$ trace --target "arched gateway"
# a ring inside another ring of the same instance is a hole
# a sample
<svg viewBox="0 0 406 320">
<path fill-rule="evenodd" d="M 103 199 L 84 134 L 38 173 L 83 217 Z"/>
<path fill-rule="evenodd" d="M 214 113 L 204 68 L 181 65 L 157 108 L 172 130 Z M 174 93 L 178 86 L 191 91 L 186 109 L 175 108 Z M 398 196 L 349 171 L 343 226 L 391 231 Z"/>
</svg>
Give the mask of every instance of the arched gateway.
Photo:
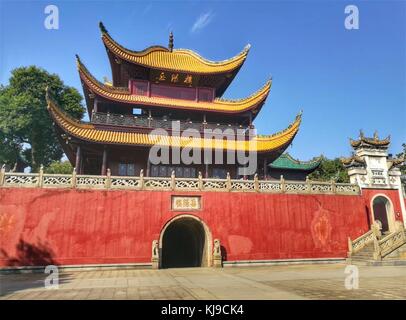
<svg viewBox="0 0 406 320">
<path fill-rule="evenodd" d="M 174 218 L 167 223 L 163 229 L 160 236 L 161 268 L 183 267 L 192 267 L 211 266 L 211 235 L 206 225 L 197 217 L 190 215 L 182 215 Z"/>
<path fill-rule="evenodd" d="M 391 231 L 394 229 L 393 223 L 394 225 L 395 218 L 394 220 L 393 209 L 392 204 L 388 198 L 380 195 L 377 195 L 372 201 L 373 215 L 374 221 L 377 220 L 381 221 L 382 227 L 382 232 L 386 232 Z"/>
</svg>

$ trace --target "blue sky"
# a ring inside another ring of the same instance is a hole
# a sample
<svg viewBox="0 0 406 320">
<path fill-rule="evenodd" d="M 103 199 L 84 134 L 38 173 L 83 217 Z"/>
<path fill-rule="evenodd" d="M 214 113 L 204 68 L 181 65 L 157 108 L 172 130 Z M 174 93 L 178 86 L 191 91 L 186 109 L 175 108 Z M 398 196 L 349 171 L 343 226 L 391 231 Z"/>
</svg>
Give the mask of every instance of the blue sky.
<svg viewBox="0 0 406 320">
<path fill-rule="evenodd" d="M 105 50 L 100 38 L 98 22 L 102 20 L 113 38 L 126 47 L 137 51 L 154 44 L 167 45 L 169 32 L 173 30 L 176 47 L 193 49 L 210 60 L 223 60 L 235 55 L 249 42 L 251 49 L 246 62 L 224 96 L 231 98 L 245 97 L 262 86 L 272 74 L 273 84 L 270 95 L 255 123 L 260 134 L 268 134 L 284 129 L 302 108 L 304 113 L 300 131 L 288 151 L 295 157 L 305 160 L 321 154 L 331 157 L 346 156 L 351 152 L 347 138 L 357 136 L 360 128 L 369 136 L 377 129 L 381 136 L 392 135 L 391 151 L 395 153 L 401 151 L 401 144 L 406 141 L 406 2 L 402 1 L 230 1 L 49 1 L 0 1 L 0 84 L 6 84 L 13 68 L 29 65 L 37 65 L 59 75 L 65 83 L 82 91 L 73 55 L 78 53 L 89 70 L 101 81 L 105 75 L 111 79 L 111 71 Z M 359 30 L 347 30 L 344 26 L 345 16 L 344 9 L 347 4 L 356 4 L 359 10 Z M 46 30 L 44 7 L 49 4 L 58 5 L 60 21 L 58 30 Z"/>
</svg>

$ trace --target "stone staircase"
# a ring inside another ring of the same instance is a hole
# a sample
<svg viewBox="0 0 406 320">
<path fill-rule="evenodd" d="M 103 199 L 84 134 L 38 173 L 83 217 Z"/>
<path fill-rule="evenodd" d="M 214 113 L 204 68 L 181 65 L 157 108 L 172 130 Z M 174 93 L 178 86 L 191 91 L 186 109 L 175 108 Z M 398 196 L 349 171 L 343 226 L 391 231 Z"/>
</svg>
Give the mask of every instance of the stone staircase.
<svg viewBox="0 0 406 320">
<path fill-rule="evenodd" d="M 353 263 L 367 261 L 375 259 L 374 258 L 374 247 L 373 243 L 366 245 L 363 249 L 351 255 L 352 264 Z"/>
<path fill-rule="evenodd" d="M 379 221 L 375 221 L 371 226 L 371 230 L 354 240 L 348 239 L 348 243 L 349 249 L 347 262 L 350 264 L 371 265 L 406 265 L 406 231 L 401 222 L 396 222 L 395 232 L 393 232 L 382 235 L 381 232 L 381 225 Z"/>
</svg>

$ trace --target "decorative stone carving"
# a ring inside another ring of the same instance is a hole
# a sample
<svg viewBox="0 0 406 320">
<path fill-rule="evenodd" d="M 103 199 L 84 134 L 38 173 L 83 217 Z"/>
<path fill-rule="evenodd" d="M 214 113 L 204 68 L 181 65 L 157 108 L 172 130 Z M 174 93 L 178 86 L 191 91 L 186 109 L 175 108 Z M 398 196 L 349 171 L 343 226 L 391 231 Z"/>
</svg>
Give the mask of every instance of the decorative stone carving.
<svg viewBox="0 0 406 320">
<path fill-rule="evenodd" d="M 6 187 L 34 187 L 47 188 L 51 187 L 80 188 L 92 189 L 96 188 L 113 189 L 160 190 L 208 191 L 227 192 L 236 192 L 290 193 L 317 194 L 330 193 L 348 195 L 360 194 L 360 187 L 355 184 L 320 182 L 307 180 L 306 182 L 296 181 L 289 181 L 282 179 L 279 181 L 268 181 L 255 179 L 251 180 L 219 179 L 203 179 L 200 173 L 198 178 L 178 178 L 173 175 L 170 177 L 144 177 L 142 170 L 139 176 L 112 176 L 108 173 L 106 176 L 88 175 L 78 175 L 74 169 L 72 175 L 25 173 L 19 173 L 7 172 L 3 169 L 0 173 L 0 185 Z"/>
<path fill-rule="evenodd" d="M 152 268 L 154 269 L 158 269 L 159 267 L 159 241 L 157 240 L 153 240 L 152 243 L 152 257 L 151 261 L 152 263 Z"/>
<path fill-rule="evenodd" d="M 372 223 L 371 228 L 372 232 L 373 232 L 377 239 L 380 239 L 382 235 L 381 231 L 382 229 L 382 225 L 381 221 L 377 220 L 376 220 Z"/>
<path fill-rule="evenodd" d="M 214 241 L 213 254 L 213 267 L 221 268 L 222 266 L 222 256 L 220 240 L 219 239 L 215 239 Z"/>
<path fill-rule="evenodd" d="M 394 226 L 395 232 L 399 232 L 404 231 L 404 226 L 402 222 L 398 220 L 396 220 L 394 224 Z"/>
</svg>

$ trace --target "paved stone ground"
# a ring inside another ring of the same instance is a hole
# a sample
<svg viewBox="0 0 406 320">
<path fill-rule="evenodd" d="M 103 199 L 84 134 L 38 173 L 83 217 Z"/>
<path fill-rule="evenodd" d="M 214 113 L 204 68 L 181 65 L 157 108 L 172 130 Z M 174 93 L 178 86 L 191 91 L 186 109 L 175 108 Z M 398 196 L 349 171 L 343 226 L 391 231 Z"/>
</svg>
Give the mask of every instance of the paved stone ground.
<svg viewBox="0 0 406 320">
<path fill-rule="evenodd" d="M 406 299 L 406 267 L 402 266 L 374 267 L 359 266 L 359 289 L 347 290 L 344 284 L 346 275 L 344 272 L 346 265 L 342 264 L 331 264 L 325 265 L 317 264 L 315 265 L 302 265 L 255 267 L 242 267 L 218 269 L 206 268 L 194 268 L 155 270 L 123 270 L 81 271 L 63 272 L 60 276 L 59 290 L 44 289 L 44 274 L 14 274 L 0 275 L 0 299 L 230 299 L 234 300 L 241 299 Z"/>
</svg>

